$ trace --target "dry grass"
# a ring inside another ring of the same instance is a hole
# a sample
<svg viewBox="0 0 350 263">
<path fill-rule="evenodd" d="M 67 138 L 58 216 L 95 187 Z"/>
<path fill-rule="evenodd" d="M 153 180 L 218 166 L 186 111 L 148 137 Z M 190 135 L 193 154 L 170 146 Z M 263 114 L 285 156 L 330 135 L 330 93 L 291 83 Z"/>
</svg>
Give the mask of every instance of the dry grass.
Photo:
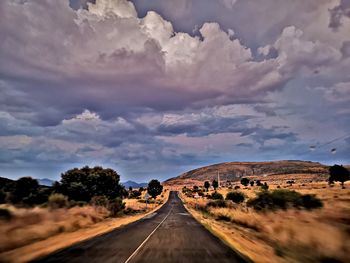
<svg viewBox="0 0 350 263">
<path fill-rule="evenodd" d="M 167 199 L 170 191 L 166 191 L 163 197 L 159 197 L 156 204 L 150 205 L 145 210 L 145 204 L 137 203 L 136 199 L 124 200 L 127 204 L 125 207 L 140 211 L 135 215 L 126 215 L 116 218 L 108 218 L 110 212 L 103 208 L 95 208 L 90 206 L 82 207 L 76 207 L 68 209 L 62 209 L 50 210 L 46 208 L 20 209 L 7 206 L 14 216 L 11 221 L 0 221 L 0 262 L 26 262 L 53 252 L 78 242 L 109 231 L 126 224 L 136 221 L 160 208 Z"/>
<path fill-rule="evenodd" d="M 71 232 L 81 228 L 87 227 L 103 220 L 110 214 L 106 209 L 95 209 L 92 207 L 88 206 L 86 207 L 76 207 L 69 209 L 63 209 L 51 210 L 44 208 L 23 209 L 19 209 L 12 207 L 7 208 L 13 213 L 13 219 L 9 222 L 2 222 L 0 225 L 0 252 L 10 250 L 37 241 L 42 240 L 54 235 L 64 232 Z"/>
<path fill-rule="evenodd" d="M 347 189 L 340 189 L 339 185 L 331 188 L 325 183 L 310 183 L 308 184 L 284 185 L 280 186 L 306 194 L 316 194 L 324 203 L 324 208 L 312 211 L 300 210 L 292 210 L 263 213 L 258 213 L 242 204 L 233 206 L 229 208 L 210 208 L 201 213 L 195 209 L 195 199 L 184 197 L 187 206 L 197 219 L 210 228 L 242 253 L 246 255 L 256 262 L 320 262 L 325 259 L 337 259 L 343 262 L 350 262 L 350 183 L 347 184 Z M 254 197 L 259 187 L 247 187 L 239 190 L 249 197 Z M 207 200 L 199 200 L 197 207 L 204 208 Z M 219 192 L 225 195 L 229 189 L 220 189 Z M 278 185 L 270 185 L 270 189 L 275 189 Z"/>
</svg>

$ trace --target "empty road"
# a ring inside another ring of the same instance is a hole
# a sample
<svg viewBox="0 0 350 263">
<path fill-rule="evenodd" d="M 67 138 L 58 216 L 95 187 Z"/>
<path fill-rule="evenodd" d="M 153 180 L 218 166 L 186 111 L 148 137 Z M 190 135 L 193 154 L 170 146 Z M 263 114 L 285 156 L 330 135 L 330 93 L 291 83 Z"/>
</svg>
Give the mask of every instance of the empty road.
<svg viewBox="0 0 350 263">
<path fill-rule="evenodd" d="M 245 262 L 242 258 L 209 232 L 190 215 L 184 207 L 176 192 L 171 192 L 167 203 L 160 209 L 154 213 L 138 221 L 100 236 L 91 239 L 77 244 L 41 259 L 33 262 L 101 262 L 105 263 L 110 262 L 122 263 L 135 262 L 177 262 L 181 263 L 188 262 Z"/>
</svg>

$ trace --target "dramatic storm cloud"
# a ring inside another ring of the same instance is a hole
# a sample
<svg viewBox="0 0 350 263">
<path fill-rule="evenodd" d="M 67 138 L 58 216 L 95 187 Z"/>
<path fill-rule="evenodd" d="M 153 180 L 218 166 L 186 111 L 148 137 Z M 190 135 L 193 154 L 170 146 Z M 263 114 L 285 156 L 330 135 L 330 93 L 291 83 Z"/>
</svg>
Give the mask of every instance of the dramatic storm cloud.
<svg viewBox="0 0 350 263">
<path fill-rule="evenodd" d="M 350 5 L 348 0 L 281 1 L 277 0 L 247 1 L 239 0 L 180 0 L 176 1 L 164 0 L 98 0 L 94 1 L 80 0 L 5 0 L 0 2 L 0 155 L 1 176 L 15 177 L 27 175 L 57 179 L 62 171 L 73 166 L 96 165 L 110 166 L 121 172 L 122 178 L 143 181 L 154 177 L 165 179 L 193 167 L 223 161 L 247 160 L 301 159 L 333 163 L 350 163 Z M 337 148 L 336 154 L 330 152 L 331 148 Z M 311 145 L 316 147 L 314 151 L 308 150 Z"/>
</svg>

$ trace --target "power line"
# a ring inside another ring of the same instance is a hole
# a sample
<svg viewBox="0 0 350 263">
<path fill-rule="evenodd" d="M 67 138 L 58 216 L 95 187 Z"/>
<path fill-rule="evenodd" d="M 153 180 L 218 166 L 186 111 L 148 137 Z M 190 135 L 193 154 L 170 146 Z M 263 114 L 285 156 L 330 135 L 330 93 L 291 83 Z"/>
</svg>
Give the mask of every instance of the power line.
<svg viewBox="0 0 350 263">
<path fill-rule="evenodd" d="M 310 148 L 312 147 L 313 150 L 316 150 L 323 147 L 331 144 L 337 141 L 348 138 L 349 136 L 350 138 L 350 133 L 345 135 L 344 135 L 331 140 L 332 141 L 329 141 L 325 143 L 317 145 L 314 145 L 310 146 Z M 300 154 L 303 155 L 307 153 L 309 153 L 309 151 L 306 151 Z M 335 152 L 336 148 L 332 149 L 332 153 Z"/>
</svg>

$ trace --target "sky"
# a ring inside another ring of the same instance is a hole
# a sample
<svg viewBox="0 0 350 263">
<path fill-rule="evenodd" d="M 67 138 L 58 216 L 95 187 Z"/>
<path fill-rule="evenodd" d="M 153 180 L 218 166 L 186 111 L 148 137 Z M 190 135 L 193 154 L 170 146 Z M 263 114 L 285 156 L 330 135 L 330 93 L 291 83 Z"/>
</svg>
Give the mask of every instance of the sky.
<svg viewBox="0 0 350 263">
<path fill-rule="evenodd" d="M 227 161 L 308 160 L 331 164 L 350 164 L 350 0 L 132 0 L 1 0 L 0 8 L 0 175 L 13 179 L 25 176 L 57 180 L 65 170 L 75 167 L 99 165 L 116 169 L 121 176 L 122 181 L 131 180 L 142 182 L 155 178 L 164 180 L 200 166 Z"/>
</svg>

